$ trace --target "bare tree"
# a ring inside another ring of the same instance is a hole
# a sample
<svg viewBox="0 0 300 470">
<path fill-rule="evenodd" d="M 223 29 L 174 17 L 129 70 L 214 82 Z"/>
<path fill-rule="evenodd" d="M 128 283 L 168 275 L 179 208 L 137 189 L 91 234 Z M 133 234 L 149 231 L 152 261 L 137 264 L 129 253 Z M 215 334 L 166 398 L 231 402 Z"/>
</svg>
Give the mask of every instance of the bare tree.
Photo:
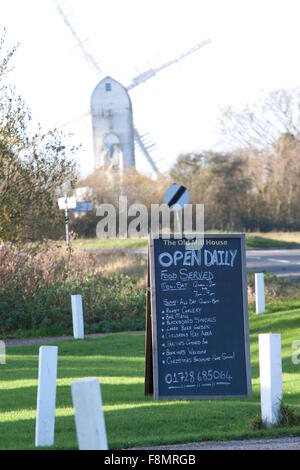
<svg viewBox="0 0 300 470">
<path fill-rule="evenodd" d="M 295 139 L 300 141 L 300 89 L 296 88 L 290 90 L 278 89 L 271 92 L 267 95 L 260 98 L 257 102 L 246 105 L 241 111 L 229 105 L 223 108 L 218 125 L 218 129 L 222 136 L 226 138 L 228 143 L 236 147 L 253 147 L 260 150 L 264 148 L 272 149 L 276 144 L 279 137 L 283 134 L 291 134 Z"/>
</svg>

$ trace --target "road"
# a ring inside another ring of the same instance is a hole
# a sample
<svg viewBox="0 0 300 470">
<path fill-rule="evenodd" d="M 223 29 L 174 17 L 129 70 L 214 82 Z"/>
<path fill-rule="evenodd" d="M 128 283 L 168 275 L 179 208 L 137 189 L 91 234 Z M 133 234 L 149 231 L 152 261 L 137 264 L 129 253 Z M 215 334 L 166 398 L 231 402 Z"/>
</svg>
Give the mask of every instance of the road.
<svg viewBox="0 0 300 470">
<path fill-rule="evenodd" d="M 196 442 L 185 444 L 166 445 L 162 446 L 138 448 L 132 448 L 135 450 L 156 450 L 163 451 L 170 450 L 174 451 L 178 450 L 185 451 L 195 450 L 199 451 L 204 450 L 248 450 L 295 450 L 300 451 L 300 437 L 287 437 L 285 438 L 254 439 L 245 440 L 225 441 L 217 442 L 219 441 L 208 441 Z"/>
<path fill-rule="evenodd" d="M 300 249 L 268 249 L 266 250 L 247 250 L 246 256 L 247 262 L 247 270 L 253 272 L 260 272 L 264 271 L 270 274 L 274 274 L 281 277 L 300 279 Z"/>
</svg>

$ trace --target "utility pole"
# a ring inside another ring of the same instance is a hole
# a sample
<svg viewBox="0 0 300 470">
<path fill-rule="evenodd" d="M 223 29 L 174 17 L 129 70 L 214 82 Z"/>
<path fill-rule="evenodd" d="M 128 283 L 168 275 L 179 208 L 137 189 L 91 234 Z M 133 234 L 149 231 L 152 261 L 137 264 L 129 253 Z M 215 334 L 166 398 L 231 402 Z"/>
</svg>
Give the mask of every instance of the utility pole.
<svg viewBox="0 0 300 470">
<path fill-rule="evenodd" d="M 67 196 L 65 193 L 65 223 L 66 239 L 67 247 L 69 247 L 70 240 L 69 231 L 69 220 L 68 205 Z"/>
<path fill-rule="evenodd" d="M 70 234 L 69 225 L 69 210 L 76 209 L 76 198 L 74 197 L 67 197 L 67 194 L 64 195 L 66 196 L 58 198 L 58 205 L 60 209 L 65 211 L 65 225 L 66 239 L 67 247 L 69 247 L 70 241 L 70 237 L 69 232 Z M 92 210 L 90 209 L 88 208 L 88 210 Z"/>
</svg>

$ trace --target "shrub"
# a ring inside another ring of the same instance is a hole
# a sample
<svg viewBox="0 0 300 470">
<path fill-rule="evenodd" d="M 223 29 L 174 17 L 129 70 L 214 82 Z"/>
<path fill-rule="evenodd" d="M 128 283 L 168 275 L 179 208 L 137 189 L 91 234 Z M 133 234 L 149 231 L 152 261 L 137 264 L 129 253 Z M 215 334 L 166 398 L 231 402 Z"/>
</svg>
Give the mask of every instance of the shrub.
<svg viewBox="0 0 300 470">
<path fill-rule="evenodd" d="M 300 424 L 300 416 L 296 414 L 294 410 L 281 400 L 280 409 L 280 418 L 279 425 L 282 426 L 296 426 Z"/>
<path fill-rule="evenodd" d="M 128 258 L 127 264 L 135 263 L 131 256 L 126 254 L 121 250 L 117 252 L 111 252 L 98 256 L 78 250 L 70 255 L 59 246 L 53 244 L 36 253 L 15 251 L 10 245 L 2 245 L 0 249 L 0 335 L 7 336 L 19 330 L 34 330 L 71 333 L 72 326 L 71 305 L 70 295 L 81 294 L 83 300 L 85 327 L 86 332 L 101 332 L 143 329 L 145 325 L 145 313 L 146 293 L 145 288 L 134 275 L 126 275 L 116 268 L 114 274 L 110 275 L 108 267 L 118 266 L 121 257 L 123 262 Z"/>
<path fill-rule="evenodd" d="M 296 414 L 294 410 L 284 402 L 281 399 L 280 405 L 279 416 L 279 420 L 277 426 L 283 427 L 296 426 L 300 424 L 300 416 Z M 252 419 L 250 423 L 250 430 L 260 430 L 266 428 L 266 424 L 262 420 L 261 416 Z"/>
</svg>

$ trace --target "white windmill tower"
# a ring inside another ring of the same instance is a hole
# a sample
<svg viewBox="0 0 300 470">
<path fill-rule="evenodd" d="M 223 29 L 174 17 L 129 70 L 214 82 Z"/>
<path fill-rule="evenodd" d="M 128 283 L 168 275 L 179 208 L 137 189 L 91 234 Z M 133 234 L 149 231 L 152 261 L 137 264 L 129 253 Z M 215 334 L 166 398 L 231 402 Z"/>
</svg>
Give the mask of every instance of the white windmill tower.
<svg viewBox="0 0 300 470">
<path fill-rule="evenodd" d="M 103 73 L 94 57 L 88 49 L 86 39 L 82 39 L 71 23 L 69 14 L 67 14 L 59 0 L 53 0 L 58 11 L 74 37 L 85 57 L 102 78 L 94 90 L 91 99 L 91 108 L 94 148 L 94 168 L 106 166 L 117 168 L 122 172 L 127 168 L 135 168 L 135 144 L 146 159 L 155 174 L 159 174 L 162 161 L 157 159 L 157 146 L 147 132 L 140 133 L 133 124 L 132 108 L 129 91 L 152 78 L 159 72 L 178 62 L 211 42 L 209 39 L 197 44 L 177 57 L 156 68 L 151 68 L 133 78 L 127 87 L 108 76 L 103 79 Z"/>
<path fill-rule="evenodd" d="M 134 143 L 134 131 L 131 100 L 127 91 L 120 83 L 110 77 L 106 77 L 98 83 L 92 94 L 91 101 L 91 108 L 93 132 L 94 150 L 94 165 L 95 169 L 102 167 L 108 167 L 112 169 L 118 169 L 122 172 L 126 169 L 135 168 Z"/>
</svg>

